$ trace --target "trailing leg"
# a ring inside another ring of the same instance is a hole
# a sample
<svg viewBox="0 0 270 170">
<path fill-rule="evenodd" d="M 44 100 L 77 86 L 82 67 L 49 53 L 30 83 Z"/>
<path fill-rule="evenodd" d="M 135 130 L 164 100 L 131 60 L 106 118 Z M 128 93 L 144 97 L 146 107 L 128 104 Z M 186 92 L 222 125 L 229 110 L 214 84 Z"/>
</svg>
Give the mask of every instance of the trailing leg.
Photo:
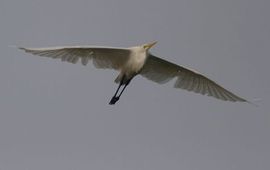
<svg viewBox="0 0 270 170">
<path fill-rule="evenodd" d="M 122 85 L 122 80 L 119 84 L 119 85 L 114 95 L 109 103 L 111 105 L 115 104 L 119 99 L 119 97 L 116 97 L 117 94 L 119 90 Z"/>
<path fill-rule="evenodd" d="M 131 79 L 129 80 L 124 84 L 124 82 L 123 82 L 125 77 L 124 75 L 118 87 L 116 92 L 112 98 L 109 104 L 112 105 L 116 103 L 120 98 L 123 92 L 129 83 L 130 83 Z M 117 94 L 119 90 L 122 85 L 124 85 L 123 89 L 122 90 L 118 96 L 117 95 Z"/>
<path fill-rule="evenodd" d="M 132 79 L 128 80 L 128 81 L 124 86 L 124 87 L 120 93 L 118 97 L 119 99 L 125 89 L 129 84 L 131 80 Z"/>
</svg>

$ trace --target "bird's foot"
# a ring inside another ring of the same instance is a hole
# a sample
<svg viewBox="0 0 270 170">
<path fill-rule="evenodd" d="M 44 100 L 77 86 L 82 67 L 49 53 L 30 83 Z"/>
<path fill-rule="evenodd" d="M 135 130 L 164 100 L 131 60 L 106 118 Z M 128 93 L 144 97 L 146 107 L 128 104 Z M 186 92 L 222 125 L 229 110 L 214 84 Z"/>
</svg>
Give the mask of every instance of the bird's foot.
<svg viewBox="0 0 270 170">
<path fill-rule="evenodd" d="M 114 105 L 119 99 L 119 97 L 116 97 L 114 96 L 109 103 L 110 105 Z"/>
</svg>

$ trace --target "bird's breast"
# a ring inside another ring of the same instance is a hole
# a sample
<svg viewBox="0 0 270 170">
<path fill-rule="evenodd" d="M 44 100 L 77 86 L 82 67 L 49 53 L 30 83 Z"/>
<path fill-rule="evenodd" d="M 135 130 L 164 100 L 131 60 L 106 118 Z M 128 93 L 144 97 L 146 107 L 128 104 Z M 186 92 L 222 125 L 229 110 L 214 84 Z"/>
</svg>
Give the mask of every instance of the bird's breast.
<svg viewBox="0 0 270 170">
<path fill-rule="evenodd" d="M 130 57 L 125 66 L 123 70 L 121 71 L 125 72 L 125 74 L 131 75 L 135 76 L 142 68 L 145 62 L 146 58 L 146 53 L 139 53 L 133 52 L 130 56 Z"/>
</svg>

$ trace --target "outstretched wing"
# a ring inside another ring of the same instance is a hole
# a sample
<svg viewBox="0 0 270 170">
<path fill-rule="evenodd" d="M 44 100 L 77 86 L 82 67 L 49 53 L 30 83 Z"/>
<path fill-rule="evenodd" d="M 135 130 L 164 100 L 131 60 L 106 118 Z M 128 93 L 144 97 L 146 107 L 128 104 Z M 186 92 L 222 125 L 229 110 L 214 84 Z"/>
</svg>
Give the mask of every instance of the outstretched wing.
<svg viewBox="0 0 270 170">
<path fill-rule="evenodd" d="M 105 68 L 118 69 L 127 61 L 129 57 L 130 51 L 128 48 L 124 48 L 102 47 L 97 47 L 77 46 L 69 46 L 65 47 L 61 47 L 41 48 L 29 48 L 19 47 L 19 49 L 21 49 L 28 53 L 30 53 L 34 55 L 42 56 L 51 58 L 62 59 L 60 60 L 65 61 L 76 64 L 80 59 L 83 65 L 88 65 L 86 64 L 90 61 L 88 60 L 93 60 L 93 64 L 98 68 Z"/>
<path fill-rule="evenodd" d="M 174 86 L 176 88 L 180 88 L 197 93 L 214 97 L 222 100 L 235 102 L 237 101 L 244 102 L 248 101 L 236 95 L 222 87 L 213 81 L 202 75 L 201 74 L 183 67 L 172 63 L 152 55 L 153 54 L 149 54 L 149 56 L 140 74 L 148 79 L 161 84 L 165 83 L 176 77 L 177 79 Z"/>
</svg>

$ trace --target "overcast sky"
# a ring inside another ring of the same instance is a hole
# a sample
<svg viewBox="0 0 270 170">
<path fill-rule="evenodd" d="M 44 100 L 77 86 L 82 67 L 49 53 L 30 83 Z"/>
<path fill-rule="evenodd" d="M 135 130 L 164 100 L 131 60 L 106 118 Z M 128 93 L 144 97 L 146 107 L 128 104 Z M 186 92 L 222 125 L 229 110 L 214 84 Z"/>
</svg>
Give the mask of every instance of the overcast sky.
<svg viewBox="0 0 270 170">
<path fill-rule="evenodd" d="M 270 86 L 269 66 L 270 62 L 270 0 L 265 0 L 106 0 L 0 0 L 0 82 L 0 170 L 145 170 L 270 170 L 270 118 L 269 114 Z M 251 101 L 259 97 L 258 107 L 249 104 L 224 102 L 208 97 L 172 88 L 173 83 L 159 85 L 140 76 L 136 77 L 124 93 L 119 102 L 112 106 L 108 104 L 117 87 L 113 81 L 117 75 L 116 71 L 95 69 L 91 64 L 85 66 L 66 63 L 56 60 L 30 55 L 9 46 L 18 45 L 29 47 L 42 47 L 64 45 L 89 45 L 122 46 L 127 47 L 154 41 L 159 43 L 151 50 L 153 54 L 178 64 L 198 70 L 234 93 Z"/>
</svg>

